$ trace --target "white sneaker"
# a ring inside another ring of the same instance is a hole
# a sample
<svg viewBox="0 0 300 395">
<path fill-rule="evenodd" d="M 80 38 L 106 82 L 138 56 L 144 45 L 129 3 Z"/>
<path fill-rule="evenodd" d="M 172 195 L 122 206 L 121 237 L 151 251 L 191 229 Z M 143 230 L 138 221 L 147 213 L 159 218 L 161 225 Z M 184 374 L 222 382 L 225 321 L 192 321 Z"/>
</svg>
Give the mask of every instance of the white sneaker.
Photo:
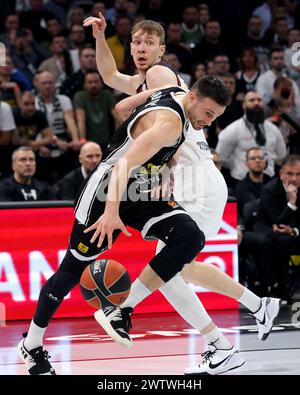
<svg viewBox="0 0 300 395">
<path fill-rule="evenodd" d="M 274 321 L 278 314 L 280 309 L 281 304 L 281 300 L 276 298 L 263 297 L 261 306 L 259 310 L 252 315 L 255 317 L 258 329 L 258 338 L 263 341 L 267 339 L 273 327 Z"/>
<path fill-rule="evenodd" d="M 212 345 L 208 345 L 209 350 L 202 354 L 201 355 L 203 359 L 199 365 L 193 367 L 189 367 L 185 370 L 184 374 L 205 375 L 215 375 L 223 373 L 241 367 L 245 362 L 243 358 L 241 357 L 239 352 L 233 345 L 231 349 L 218 349 Z"/>
<path fill-rule="evenodd" d="M 114 341 L 123 346 L 129 348 L 132 346 L 132 341 L 130 336 L 129 331 L 132 326 L 130 316 L 133 310 L 133 309 L 128 307 L 121 309 L 120 307 L 110 306 L 103 309 L 104 310 L 99 310 L 94 313 L 94 316 L 96 320 L 102 327 L 105 331 Z"/>
<path fill-rule="evenodd" d="M 31 375 L 56 375 L 54 368 L 51 365 L 48 360 L 50 357 L 47 351 L 41 346 L 29 351 L 26 348 L 24 344 L 25 339 L 23 339 L 18 343 L 18 353 L 21 360 L 25 363 L 27 371 Z M 26 338 L 27 334 L 28 333 L 24 333 L 22 337 Z"/>
</svg>

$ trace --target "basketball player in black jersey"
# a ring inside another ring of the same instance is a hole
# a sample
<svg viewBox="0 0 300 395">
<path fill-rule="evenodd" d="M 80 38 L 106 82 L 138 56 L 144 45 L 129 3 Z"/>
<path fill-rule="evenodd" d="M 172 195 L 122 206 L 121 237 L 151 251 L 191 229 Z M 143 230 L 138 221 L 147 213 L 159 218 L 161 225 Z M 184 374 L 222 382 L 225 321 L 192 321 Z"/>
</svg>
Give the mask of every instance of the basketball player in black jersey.
<svg viewBox="0 0 300 395">
<path fill-rule="evenodd" d="M 278 299 L 270 298 L 261 298 L 212 265 L 208 265 L 202 262 L 195 261 L 185 267 L 182 272 L 167 282 L 160 290 L 167 299 L 178 312 L 191 326 L 199 331 L 208 345 L 209 353 L 198 366 L 186 368 L 185 373 L 204 374 L 218 374 L 241 366 L 243 361 L 237 350 L 220 331 L 213 322 L 195 293 L 185 281 L 204 287 L 218 293 L 231 297 L 248 308 L 256 320 L 259 340 L 265 340 L 270 332 L 275 318 L 278 313 Z M 127 93 L 132 96 L 116 106 L 124 112 L 125 119 L 131 114 L 130 108 L 142 104 L 135 93 L 151 88 L 158 88 L 163 84 L 176 84 L 180 86 L 185 85 L 172 68 L 161 60 L 165 49 L 164 40 L 164 30 L 159 23 L 149 20 L 144 20 L 136 24 L 132 30 L 131 52 L 138 73 L 133 76 L 123 74 L 118 71 L 113 57 L 106 43 L 104 32 L 106 24 L 105 19 L 100 13 L 99 18 L 89 17 L 84 21 L 84 26 L 92 26 L 96 41 L 98 69 L 104 80 L 109 86 Z M 105 316 L 101 310 L 95 312 L 95 318 L 113 338 L 117 343 L 131 345 L 127 327 L 131 325 L 128 321 L 129 315 L 124 313 L 129 309 L 134 307 L 148 296 L 149 292 L 137 278 L 132 285 L 130 295 L 119 310 Z M 196 160 L 195 165 L 203 165 L 203 154 L 190 155 L 191 146 L 194 153 L 198 151 L 197 141 L 188 133 L 187 140 L 181 149 L 182 161 L 187 165 L 193 166 L 191 159 Z M 211 124 L 211 114 L 207 113 L 204 123 Z M 219 220 L 219 210 L 218 205 L 213 216 Z M 209 186 L 206 194 L 214 193 L 215 189 Z M 215 218 L 210 217 L 206 221 L 211 221 L 213 227 Z M 202 222 L 196 222 L 201 230 Z M 222 196 L 222 182 L 221 189 L 217 194 Z M 181 182 L 181 186 L 185 189 L 185 184 Z M 195 205 L 194 211 L 200 210 Z M 214 368 L 210 368 L 211 364 L 215 364 Z M 186 163 L 187 157 L 190 162 Z"/>
<path fill-rule="evenodd" d="M 56 374 L 48 360 L 49 356 L 42 346 L 43 336 L 50 320 L 64 298 L 79 281 L 83 270 L 105 250 L 110 247 L 121 231 L 128 237 L 130 235 L 124 226 L 128 225 L 142 232 L 143 238 L 162 239 L 166 245 L 149 263 L 140 275 L 139 280 L 150 293 L 157 289 L 182 270 L 183 266 L 194 259 L 204 246 L 205 238 L 203 233 L 187 212 L 176 203 L 165 201 L 151 201 L 152 183 L 144 183 L 143 176 L 155 168 L 155 175 L 170 161 L 184 140 L 189 121 L 195 129 L 203 128 L 207 111 L 211 112 L 215 118 L 221 115 L 230 101 L 229 93 L 222 81 L 215 77 L 209 76 L 196 82 L 191 91 L 187 93 L 177 86 L 154 92 L 146 102 L 135 110 L 125 123 L 119 127 L 102 161 L 94 172 L 85 182 L 75 208 L 75 220 L 67 252 L 58 270 L 45 284 L 40 293 L 37 308 L 28 333 L 20 342 L 18 347 L 20 356 L 25 363 L 29 374 Z"/>
</svg>

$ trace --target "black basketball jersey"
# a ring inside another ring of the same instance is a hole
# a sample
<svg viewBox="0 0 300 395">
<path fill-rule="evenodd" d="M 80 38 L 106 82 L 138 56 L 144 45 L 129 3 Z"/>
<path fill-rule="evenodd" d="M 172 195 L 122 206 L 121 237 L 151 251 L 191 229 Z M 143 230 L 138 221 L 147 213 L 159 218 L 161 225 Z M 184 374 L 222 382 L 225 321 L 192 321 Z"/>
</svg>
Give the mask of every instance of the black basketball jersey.
<svg viewBox="0 0 300 395">
<path fill-rule="evenodd" d="M 93 203 L 97 196 L 98 201 L 105 202 L 107 190 L 112 168 L 127 151 L 134 141 L 131 135 L 131 129 L 138 118 L 151 111 L 162 109 L 170 111 L 177 115 L 181 119 L 182 125 L 181 133 L 176 142 L 172 146 L 164 147 L 146 162 L 131 173 L 127 188 L 124 193 L 128 195 L 130 201 L 134 201 L 147 199 L 147 194 L 159 183 L 159 179 L 162 168 L 172 159 L 178 149 L 184 141 L 187 128 L 189 123 L 182 104 L 176 96 L 176 92 L 186 93 L 181 87 L 173 87 L 154 92 L 144 104 L 136 108 L 130 116 L 116 131 L 107 149 L 104 154 L 103 159 L 90 177 L 86 179 L 75 207 L 76 217 L 82 223 L 86 223 L 90 217 L 91 209 Z M 168 130 L 161 130 L 161 133 L 168 133 Z"/>
<path fill-rule="evenodd" d="M 131 128 L 138 118 L 151 111 L 162 109 L 170 110 L 180 118 L 182 123 L 182 133 L 175 144 L 170 147 L 164 147 L 153 157 L 142 166 L 147 166 L 148 163 L 152 163 L 156 165 L 160 165 L 169 161 L 183 142 L 185 138 L 184 126 L 188 122 L 182 106 L 178 99 L 175 97 L 175 93 L 180 92 L 186 93 L 181 87 L 173 87 L 154 92 L 145 103 L 135 109 L 126 121 L 116 130 L 104 155 L 101 163 L 104 164 L 114 165 L 134 141 L 131 136 Z M 166 130 L 161 132 L 167 133 L 169 131 Z"/>
</svg>

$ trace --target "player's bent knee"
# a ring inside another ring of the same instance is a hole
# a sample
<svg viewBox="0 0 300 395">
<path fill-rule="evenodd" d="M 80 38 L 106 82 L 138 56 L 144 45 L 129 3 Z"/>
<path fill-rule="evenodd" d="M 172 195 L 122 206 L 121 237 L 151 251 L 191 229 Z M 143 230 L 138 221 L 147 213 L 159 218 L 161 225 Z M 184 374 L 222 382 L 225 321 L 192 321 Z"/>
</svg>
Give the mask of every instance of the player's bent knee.
<svg viewBox="0 0 300 395">
<path fill-rule="evenodd" d="M 205 237 L 203 232 L 201 231 L 193 220 L 188 220 L 174 226 L 166 242 L 166 246 L 161 250 L 159 254 L 154 257 L 149 264 L 150 266 L 163 281 L 167 282 L 183 269 L 184 265 L 193 261 L 193 260 L 203 248 L 205 243 Z"/>
</svg>

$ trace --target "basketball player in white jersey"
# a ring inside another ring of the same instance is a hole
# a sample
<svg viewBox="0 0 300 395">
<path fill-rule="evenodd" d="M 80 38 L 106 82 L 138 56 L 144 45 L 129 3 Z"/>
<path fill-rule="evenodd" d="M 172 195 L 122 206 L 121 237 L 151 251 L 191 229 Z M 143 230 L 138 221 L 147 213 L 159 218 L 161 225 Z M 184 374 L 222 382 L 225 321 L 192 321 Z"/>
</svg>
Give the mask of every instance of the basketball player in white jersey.
<svg viewBox="0 0 300 395">
<path fill-rule="evenodd" d="M 237 300 L 248 308 L 256 319 L 259 331 L 258 335 L 260 339 L 265 340 L 270 332 L 279 310 L 279 300 L 268 298 L 260 298 L 236 282 L 214 266 L 198 262 L 194 262 L 185 266 L 181 273 L 164 285 L 160 290 L 181 316 L 202 334 L 209 345 L 209 350 L 206 354 L 202 364 L 185 370 L 189 374 L 199 374 L 203 373 L 214 374 L 222 373 L 241 365 L 242 359 L 234 365 L 226 364 L 229 357 L 237 353 L 236 348 L 230 344 L 214 324 L 193 290 L 186 284 L 185 280 L 231 297 Z M 195 131 L 190 126 L 186 141 L 181 148 L 174 174 L 174 196 L 193 217 L 207 238 L 216 234 L 221 226 L 222 215 L 227 199 L 227 187 L 221 174 L 214 165 L 203 131 Z M 97 63 L 98 69 L 104 81 L 108 86 L 128 94 L 133 95 L 146 89 L 158 88 L 164 84 L 182 85 L 178 75 L 161 61 L 165 49 L 164 42 L 164 29 L 154 21 L 142 21 L 133 27 L 131 51 L 138 74 L 130 76 L 118 72 L 114 59 L 105 41 L 104 31 L 106 26 L 105 20 L 100 13 L 99 18 L 89 17 L 84 22 L 85 27 L 92 25 L 96 44 Z M 137 279 L 132 285 L 132 292 L 122 308 L 107 313 L 100 311 L 95 313 L 95 318 L 116 341 L 129 347 L 131 343 L 130 335 L 124 342 L 124 333 L 121 337 L 118 332 L 118 323 L 120 331 L 124 332 L 124 311 L 135 306 L 151 293 Z M 183 196 L 181 192 L 198 182 L 202 186 L 192 198 Z M 181 169 L 189 167 L 188 176 L 183 179 Z M 212 119 L 214 115 L 208 112 L 206 116 Z M 159 242 L 158 249 L 163 248 L 163 243 Z"/>
</svg>

